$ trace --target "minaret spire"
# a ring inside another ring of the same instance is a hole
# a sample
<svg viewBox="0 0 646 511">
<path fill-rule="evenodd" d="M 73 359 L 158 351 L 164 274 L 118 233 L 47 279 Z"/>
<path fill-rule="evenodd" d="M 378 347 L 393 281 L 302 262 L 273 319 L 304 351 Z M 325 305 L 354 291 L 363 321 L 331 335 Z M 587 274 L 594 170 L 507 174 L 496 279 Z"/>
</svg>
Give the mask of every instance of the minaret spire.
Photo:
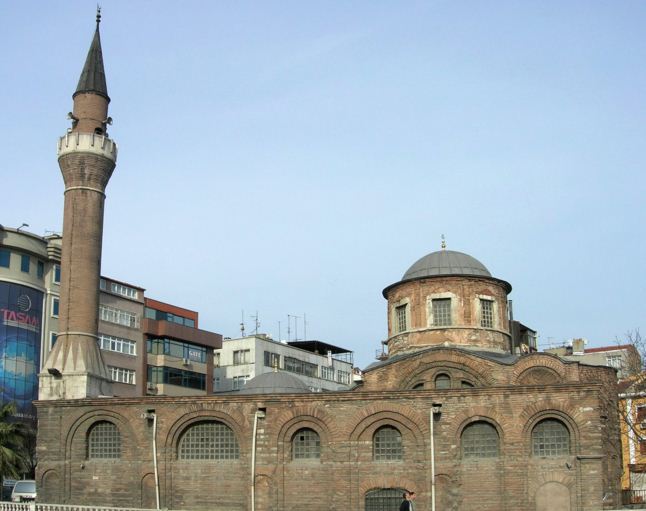
<svg viewBox="0 0 646 511">
<path fill-rule="evenodd" d="M 100 37 L 99 26 L 101 19 L 101 8 L 97 5 L 96 24 L 96 28 L 77 87 L 73 97 L 81 93 L 92 93 L 97 94 L 106 98 L 109 103 L 110 100 L 107 89 Z"/>
<path fill-rule="evenodd" d="M 107 135 L 106 128 L 111 122 L 108 112 L 109 99 L 107 92 L 99 32 L 100 12 L 98 7 L 94 35 L 77 88 L 73 95 L 73 110 L 68 116 L 72 121 L 72 127 L 58 142 L 58 162 L 65 183 L 59 319 L 59 330 L 56 343 L 49 355 L 40 374 L 39 399 L 75 399 L 112 394 L 111 379 L 97 344 L 98 334 L 99 290 L 102 244 L 105 190 L 116 164 L 118 146 Z"/>
</svg>

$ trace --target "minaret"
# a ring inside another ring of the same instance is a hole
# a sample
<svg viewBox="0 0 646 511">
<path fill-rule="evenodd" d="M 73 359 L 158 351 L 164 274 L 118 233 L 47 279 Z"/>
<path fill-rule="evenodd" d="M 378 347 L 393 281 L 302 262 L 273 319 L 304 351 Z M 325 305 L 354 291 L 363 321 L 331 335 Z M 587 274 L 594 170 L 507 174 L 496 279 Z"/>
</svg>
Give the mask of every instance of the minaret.
<svg viewBox="0 0 646 511">
<path fill-rule="evenodd" d="M 111 120 L 108 116 L 108 98 L 99 32 L 100 12 L 98 8 L 95 33 L 73 99 L 73 111 L 67 115 L 72 121 L 72 128 L 58 141 L 58 161 L 64 180 L 65 188 L 59 324 L 57 341 L 48 358 L 40 375 L 39 400 L 75 399 L 112 394 L 111 382 L 97 343 L 98 334 L 99 284 L 102 246 L 105 188 L 116 164 L 117 146 L 108 136 L 106 129 Z"/>
</svg>

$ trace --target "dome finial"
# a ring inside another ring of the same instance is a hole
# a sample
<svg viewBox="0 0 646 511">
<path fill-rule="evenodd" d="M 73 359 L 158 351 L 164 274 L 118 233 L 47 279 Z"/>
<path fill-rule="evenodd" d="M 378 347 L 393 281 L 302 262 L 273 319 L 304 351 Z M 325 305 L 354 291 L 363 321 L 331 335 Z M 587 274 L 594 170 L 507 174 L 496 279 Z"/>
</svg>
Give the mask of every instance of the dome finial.
<svg viewBox="0 0 646 511">
<path fill-rule="evenodd" d="M 97 12 L 96 17 L 97 29 L 101 19 L 101 8 L 99 4 L 97 4 Z"/>
<path fill-rule="evenodd" d="M 441 237 L 441 247 L 444 251 L 446 248 L 446 242 L 444 234 L 442 234 Z"/>
</svg>

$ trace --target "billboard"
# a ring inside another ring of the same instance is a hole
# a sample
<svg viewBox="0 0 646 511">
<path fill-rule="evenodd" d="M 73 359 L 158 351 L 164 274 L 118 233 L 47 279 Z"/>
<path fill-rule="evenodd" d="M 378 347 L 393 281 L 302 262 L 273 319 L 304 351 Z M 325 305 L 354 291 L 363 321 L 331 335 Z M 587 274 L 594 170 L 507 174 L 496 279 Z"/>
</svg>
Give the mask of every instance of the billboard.
<svg viewBox="0 0 646 511">
<path fill-rule="evenodd" d="M 40 362 L 41 324 L 44 293 L 28 287 L 0 281 L 0 400 L 3 404 L 13 401 L 17 406 L 17 416 L 29 420 L 36 420 L 36 414 L 32 402 L 38 395 L 38 373 Z"/>
</svg>

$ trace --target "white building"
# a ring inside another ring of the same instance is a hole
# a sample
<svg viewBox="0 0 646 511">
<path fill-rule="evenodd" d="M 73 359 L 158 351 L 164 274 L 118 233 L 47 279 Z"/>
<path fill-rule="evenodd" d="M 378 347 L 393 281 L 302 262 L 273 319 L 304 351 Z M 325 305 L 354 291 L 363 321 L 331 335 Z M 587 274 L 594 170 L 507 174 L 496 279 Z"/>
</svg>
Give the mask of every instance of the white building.
<svg viewBox="0 0 646 511">
<path fill-rule="evenodd" d="M 221 349 L 215 349 L 213 392 L 227 392 L 241 389 L 248 380 L 258 375 L 276 370 L 289 372 L 297 376 L 313 391 L 324 391 L 347 390 L 352 385 L 353 355 L 350 351 L 319 341 L 300 341 L 282 342 L 276 341 L 264 333 L 252 336 L 234 339 L 225 339 Z"/>
</svg>

